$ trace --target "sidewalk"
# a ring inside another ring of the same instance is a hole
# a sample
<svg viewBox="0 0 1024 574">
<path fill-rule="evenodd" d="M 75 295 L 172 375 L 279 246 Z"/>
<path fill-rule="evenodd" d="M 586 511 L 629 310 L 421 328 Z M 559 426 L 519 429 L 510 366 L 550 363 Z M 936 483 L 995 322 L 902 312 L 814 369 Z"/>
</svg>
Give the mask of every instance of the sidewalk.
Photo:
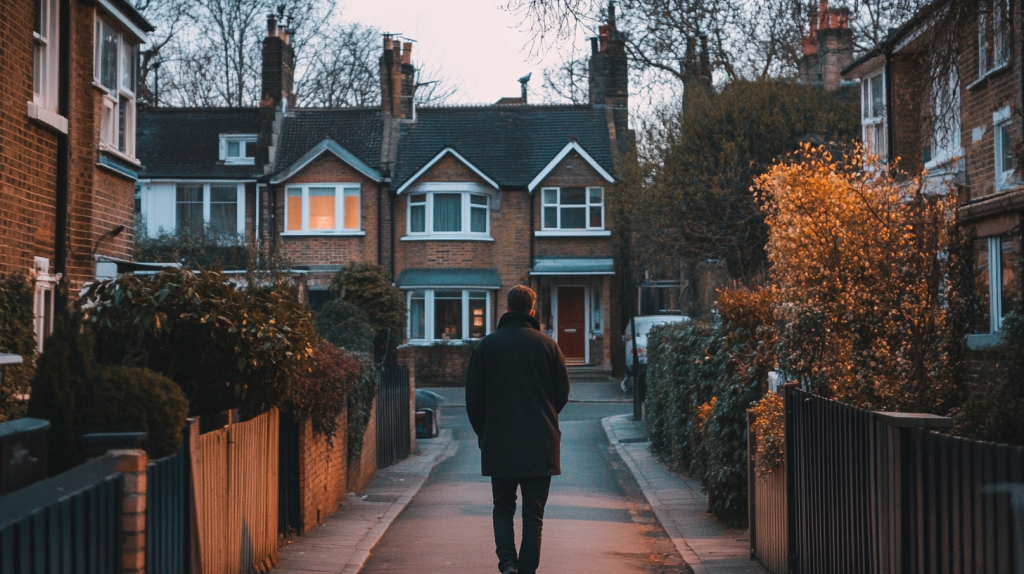
<svg viewBox="0 0 1024 574">
<path fill-rule="evenodd" d="M 359 495 L 349 493 L 345 504 L 321 524 L 281 549 L 279 562 L 273 574 L 304 574 L 319 573 L 356 574 L 362 567 L 374 547 L 391 524 L 420 489 L 434 467 L 454 452 L 451 429 L 442 429 L 437 439 L 417 441 L 417 452 L 406 459 L 378 472 L 369 486 Z"/>
<path fill-rule="evenodd" d="M 634 421 L 629 414 L 604 418 L 602 422 L 609 440 L 635 477 L 657 518 L 694 574 L 760 574 L 765 571 L 749 558 L 749 532 L 725 528 L 707 512 L 707 495 L 702 493 L 700 482 L 669 472 L 650 452 L 643 423 Z"/>
</svg>

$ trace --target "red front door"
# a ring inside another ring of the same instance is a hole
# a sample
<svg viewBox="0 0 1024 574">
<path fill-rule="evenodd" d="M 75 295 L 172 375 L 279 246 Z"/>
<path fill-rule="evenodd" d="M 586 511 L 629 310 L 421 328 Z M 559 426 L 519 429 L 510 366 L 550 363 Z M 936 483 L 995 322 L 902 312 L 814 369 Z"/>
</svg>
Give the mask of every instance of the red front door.
<svg viewBox="0 0 1024 574">
<path fill-rule="evenodd" d="M 586 333 L 585 324 L 585 292 L 583 287 L 558 287 L 557 311 L 558 315 L 558 343 L 566 359 L 585 360 Z"/>
</svg>

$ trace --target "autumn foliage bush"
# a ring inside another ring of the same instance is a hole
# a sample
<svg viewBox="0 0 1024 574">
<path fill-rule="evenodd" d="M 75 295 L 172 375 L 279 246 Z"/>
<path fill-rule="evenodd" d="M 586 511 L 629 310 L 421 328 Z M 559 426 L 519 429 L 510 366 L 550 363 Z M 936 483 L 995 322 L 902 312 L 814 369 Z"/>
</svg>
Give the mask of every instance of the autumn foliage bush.
<svg viewBox="0 0 1024 574">
<path fill-rule="evenodd" d="M 352 390 L 360 377 L 361 365 L 357 355 L 336 347 L 328 342 L 322 341 L 315 351 L 309 370 L 300 377 L 287 398 L 286 407 L 297 420 L 311 420 L 313 432 L 326 438 L 332 444 L 338 430 L 338 418 L 344 410 Z"/>
</svg>

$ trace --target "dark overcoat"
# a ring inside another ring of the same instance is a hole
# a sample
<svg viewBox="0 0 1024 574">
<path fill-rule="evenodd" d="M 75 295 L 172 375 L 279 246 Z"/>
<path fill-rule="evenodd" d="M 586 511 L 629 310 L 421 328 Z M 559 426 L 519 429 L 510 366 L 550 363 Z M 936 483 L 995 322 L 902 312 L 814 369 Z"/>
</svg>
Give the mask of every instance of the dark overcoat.
<svg viewBox="0 0 1024 574">
<path fill-rule="evenodd" d="M 555 341 L 540 331 L 538 322 L 527 313 L 509 312 L 502 316 L 495 331 L 481 341 L 471 355 L 466 385 L 467 412 L 481 448 L 482 475 L 500 478 L 523 478 L 560 475 L 560 436 L 558 415 L 568 401 L 570 386 L 563 356 Z"/>
</svg>

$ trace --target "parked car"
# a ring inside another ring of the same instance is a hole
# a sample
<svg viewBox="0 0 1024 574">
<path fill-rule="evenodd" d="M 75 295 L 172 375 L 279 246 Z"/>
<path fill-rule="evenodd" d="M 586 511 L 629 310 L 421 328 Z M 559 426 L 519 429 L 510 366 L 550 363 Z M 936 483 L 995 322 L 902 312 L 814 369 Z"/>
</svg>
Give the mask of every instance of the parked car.
<svg viewBox="0 0 1024 574">
<path fill-rule="evenodd" d="M 623 338 L 625 345 L 625 362 L 627 375 L 622 384 L 623 392 L 630 392 L 632 387 L 632 380 L 639 376 L 643 376 L 647 362 L 647 336 L 653 326 L 658 325 L 690 321 L 689 317 L 681 315 L 654 315 L 652 316 L 639 316 L 627 324 Z M 634 358 L 633 349 L 635 343 L 639 369 L 634 369 Z M 637 333 L 634 338 L 632 328 L 635 323 Z"/>
</svg>

